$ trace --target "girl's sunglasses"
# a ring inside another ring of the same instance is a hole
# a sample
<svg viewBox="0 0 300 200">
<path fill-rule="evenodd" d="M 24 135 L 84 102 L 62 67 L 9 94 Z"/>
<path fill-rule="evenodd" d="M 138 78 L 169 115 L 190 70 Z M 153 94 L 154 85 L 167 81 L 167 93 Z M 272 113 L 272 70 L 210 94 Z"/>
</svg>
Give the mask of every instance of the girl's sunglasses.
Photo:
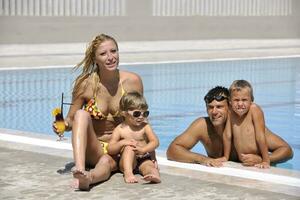
<svg viewBox="0 0 300 200">
<path fill-rule="evenodd" d="M 133 117 L 137 118 L 141 116 L 141 115 L 145 118 L 147 118 L 149 115 L 149 111 L 145 111 L 143 112 L 136 110 L 132 110 L 134 111 L 129 111 L 127 112 L 133 116 Z"/>
</svg>

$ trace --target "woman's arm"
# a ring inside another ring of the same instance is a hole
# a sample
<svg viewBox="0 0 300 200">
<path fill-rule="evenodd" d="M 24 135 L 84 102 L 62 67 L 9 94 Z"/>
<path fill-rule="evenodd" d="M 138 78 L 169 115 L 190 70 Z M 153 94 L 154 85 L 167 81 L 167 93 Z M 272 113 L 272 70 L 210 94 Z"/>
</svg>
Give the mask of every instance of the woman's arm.
<svg viewBox="0 0 300 200">
<path fill-rule="evenodd" d="M 72 130 L 72 128 L 74 117 L 76 112 L 81 109 L 85 101 L 83 96 L 81 95 L 79 96 L 75 98 L 75 97 L 72 98 L 72 102 L 67 115 L 65 119 L 64 119 L 66 127 L 66 131 L 68 131 Z"/>
<path fill-rule="evenodd" d="M 64 119 L 65 129 L 65 131 L 69 131 L 72 130 L 72 127 L 75 114 L 79 109 L 81 109 L 85 101 L 84 95 L 82 87 L 80 87 L 79 90 L 79 95 L 75 97 L 73 94 L 72 99 L 72 101 L 67 115 Z M 56 126 L 56 122 L 53 122 L 53 131 L 57 133 L 58 131 Z M 83 84 L 82 82 L 81 86 Z"/>
</svg>

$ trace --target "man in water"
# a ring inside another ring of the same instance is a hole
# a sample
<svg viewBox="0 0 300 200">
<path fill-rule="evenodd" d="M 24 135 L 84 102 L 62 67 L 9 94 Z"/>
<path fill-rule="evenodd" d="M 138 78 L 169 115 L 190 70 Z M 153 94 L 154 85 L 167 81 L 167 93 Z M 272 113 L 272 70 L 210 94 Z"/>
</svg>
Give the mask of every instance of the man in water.
<svg viewBox="0 0 300 200">
<path fill-rule="evenodd" d="M 177 161 L 191 163 L 197 163 L 209 166 L 218 167 L 222 166 L 222 161 L 216 158 L 223 157 L 223 133 L 226 123 L 229 105 L 228 104 L 229 92 L 227 88 L 218 86 L 208 92 L 204 99 L 205 100 L 208 117 L 200 117 L 195 120 L 181 135 L 177 136 L 169 146 L 167 152 L 167 159 Z M 265 134 L 269 152 L 270 152 L 269 156 L 271 163 L 283 162 L 293 157 L 293 152 L 290 146 L 281 138 L 266 128 Z M 232 147 L 229 160 L 232 161 L 238 161 L 247 166 L 253 166 L 262 161 L 261 156 L 256 154 L 242 154 L 241 159 L 238 160 L 234 147 Z M 206 150 L 207 156 L 202 154 L 190 151 L 198 142 L 201 142 Z"/>
</svg>

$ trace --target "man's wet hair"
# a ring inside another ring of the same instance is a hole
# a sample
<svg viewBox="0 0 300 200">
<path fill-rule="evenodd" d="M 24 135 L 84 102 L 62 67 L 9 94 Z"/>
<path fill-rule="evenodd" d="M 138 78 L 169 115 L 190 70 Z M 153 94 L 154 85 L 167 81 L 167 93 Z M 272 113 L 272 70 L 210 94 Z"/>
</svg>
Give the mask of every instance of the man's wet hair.
<svg viewBox="0 0 300 200">
<path fill-rule="evenodd" d="M 209 90 L 207 94 L 205 95 L 204 100 L 206 104 L 207 104 L 214 100 L 221 101 L 225 99 L 226 99 L 228 100 L 229 96 L 229 92 L 228 88 L 221 86 L 217 86 Z"/>
</svg>

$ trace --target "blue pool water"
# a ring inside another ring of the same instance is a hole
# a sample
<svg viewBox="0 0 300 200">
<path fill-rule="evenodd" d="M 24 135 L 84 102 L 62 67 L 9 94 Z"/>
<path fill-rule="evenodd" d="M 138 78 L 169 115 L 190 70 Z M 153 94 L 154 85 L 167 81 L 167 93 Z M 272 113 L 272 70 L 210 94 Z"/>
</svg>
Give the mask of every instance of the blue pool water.
<svg viewBox="0 0 300 200">
<path fill-rule="evenodd" d="M 291 145 L 294 151 L 294 158 L 277 166 L 281 167 L 300 170 L 300 58 L 282 58 L 280 59 L 270 59 L 227 61 L 199 62 L 164 64 L 122 65 L 121 69 L 132 71 L 140 75 L 143 80 L 145 93 L 150 109 L 151 114 L 150 121 L 160 140 L 159 150 L 165 151 L 172 140 L 186 129 L 193 120 L 200 116 L 206 116 L 205 106 L 203 98 L 207 91 L 216 85 L 229 86 L 235 79 L 246 79 L 252 83 L 254 90 L 255 102 L 263 107 L 267 126 Z M 79 72 L 73 72 L 71 68 L 58 68 L 54 69 L 18 70 L 0 70 L 0 127 L 47 134 L 52 134 L 51 125 L 53 118 L 50 111 L 55 107 L 60 106 L 60 96 L 63 91 L 66 97 L 65 101 L 70 102 L 73 81 Z M 205 152 L 201 145 L 194 147 L 194 151 Z M 70 138 L 70 132 L 65 135 Z M 66 105 L 64 115 L 68 109 Z"/>
</svg>

